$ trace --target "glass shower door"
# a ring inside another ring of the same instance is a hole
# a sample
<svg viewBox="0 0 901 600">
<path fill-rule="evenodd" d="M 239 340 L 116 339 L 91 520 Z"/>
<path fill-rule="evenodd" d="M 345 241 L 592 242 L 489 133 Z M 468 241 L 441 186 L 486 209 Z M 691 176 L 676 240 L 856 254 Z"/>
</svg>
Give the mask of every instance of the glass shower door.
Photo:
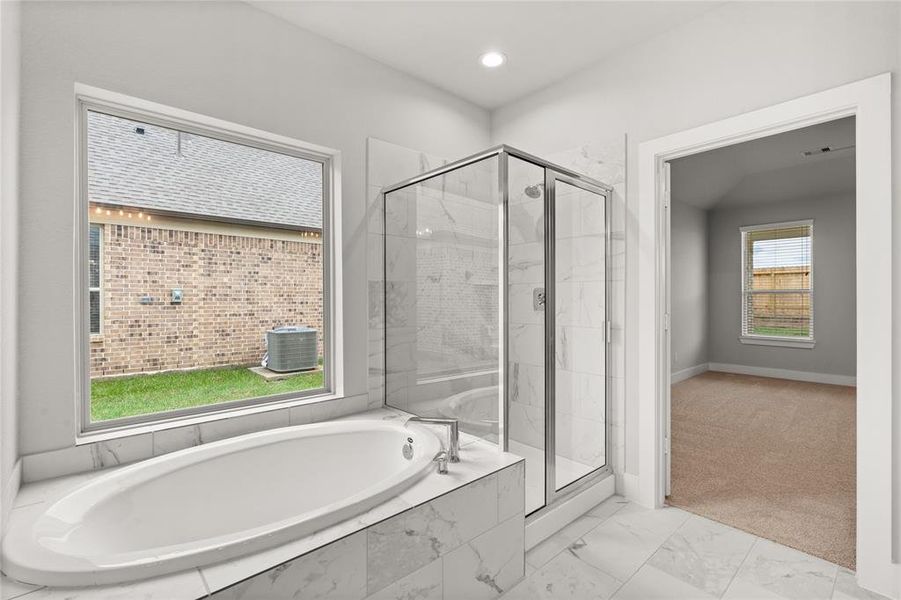
<svg viewBox="0 0 901 600">
<path fill-rule="evenodd" d="M 548 503 L 556 492 L 606 466 L 607 416 L 607 355 L 609 334 L 607 268 L 608 241 L 606 192 L 590 184 L 549 170 L 546 186 L 549 190 L 552 218 L 553 243 L 550 248 L 548 280 L 553 282 L 552 308 L 553 324 L 548 324 L 548 349 L 553 348 L 553 368 L 549 364 L 548 393 L 553 396 L 552 406 L 548 407 L 548 448 L 554 448 L 553 455 L 548 452 Z"/>
</svg>

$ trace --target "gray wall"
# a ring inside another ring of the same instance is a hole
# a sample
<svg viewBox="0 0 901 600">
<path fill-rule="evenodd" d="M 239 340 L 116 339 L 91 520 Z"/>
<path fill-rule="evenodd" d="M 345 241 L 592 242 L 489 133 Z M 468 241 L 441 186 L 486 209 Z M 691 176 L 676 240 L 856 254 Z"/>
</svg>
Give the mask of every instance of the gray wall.
<svg viewBox="0 0 901 600">
<path fill-rule="evenodd" d="M 28 2 L 22 8 L 22 155 L 30 158 L 22 163 L 19 298 L 20 449 L 23 455 L 73 446 L 75 438 L 73 283 L 72 275 L 74 127 L 74 82 L 91 85 L 335 148 L 342 152 L 345 395 L 352 396 L 367 394 L 367 294 L 365 156 L 367 136 L 379 137 L 444 157 L 464 156 L 488 145 L 489 117 L 487 111 L 241 2 Z"/>
<path fill-rule="evenodd" d="M 708 250 L 707 211 L 674 200 L 671 205 L 671 333 L 672 373 L 708 363 Z"/>
<path fill-rule="evenodd" d="M 856 370 L 855 198 L 840 197 L 805 199 L 732 208 L 720 208 L 710 211 L 708 222 L 709 250 L 709 358 L 711 362 L 853 376 Z M 806 219 L 814 218 L 813 264 L 815 348 L 809 349 L 790 348 L 742 344 L 739 340 L 741 308 L 741 253 L 739 228 L 743 226 Z"/>
</svg>

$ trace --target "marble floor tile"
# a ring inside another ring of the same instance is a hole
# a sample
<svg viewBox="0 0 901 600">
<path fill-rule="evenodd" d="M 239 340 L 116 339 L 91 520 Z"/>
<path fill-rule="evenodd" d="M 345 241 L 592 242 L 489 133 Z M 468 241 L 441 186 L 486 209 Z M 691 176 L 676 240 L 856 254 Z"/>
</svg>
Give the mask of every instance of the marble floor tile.
<svg viewBox="0 0 901 600">
<path fill-rule="evenodd" d="M 840 567 L 837 573 L 834 585 L 832 600 L 889 600 L 886 597 L 859 587 L 854 573 L 846 568 Z"/>
<path fill-rule="evenodd" d="M 745 580 L 734 579 L 731 583 L 722 597 L 722 600 L 785 600 L 783 597 L 767 589 Z"/>
<path fill-rule="evenodd" d="M 637 573 L 620 588 L 613 597 L 614 600 L 712 600 L 719 596 L 707 593 L 649 564 L 640 568 Z"/>
<path fill-rule="evenodd" d="M 654 553 L 648 564 L 680 580 L 717 597 L 725 592 L 754 543 L 755 537 L 749 534 L 698 516 L 692 516 Z"/>
<path fill-rule="evenodd" d="M 631 577 L 655 552 L 661 544 L 687 520 L 689 514 L 677 509 L 668 509 L 650 510 L 629 504 L 570 546 L 569 551 L 588 564 L 623 581 Z"/>
<path fill-rule="evenodd" d="M 691 515 L 687 512 L 675 507 L 666 507 L 654 510 L 629 502 L 610 519 L 625 523 L 623 524 L 639 525 L 666 538 L 678 529 Z"/>
<path fill-rule="evenodd" d="M 612 597 L 621 584 L 618 580 L 584 563 L 568 552 L 563 552 L 525 579 L 502 598 L 509 600 L 605 600 Z"/>
<path fill-rule="evenodd" d="M 526 553 L 526 562 L 536 568 L 543 566 L 578 539 L 602 523 L 602 519 L 588 515 L 584 515 L 535 546 Z"/>
<path fill-rule="evenodd" d="M 26 595 L 42 587 L 23 583 L 10 579 L 0 573 L 0 600 L 12 600 Z"/>
<path fill-rule="evenodd" d="M 596 506 L 587 513 L 587 515 L 601 519 L 603 521 L 617 513 L 620 510 L 631 503 L 620 495 L 614 495 Z"/>
<path fill-rule="evenodd" d="M 833 585 L 838 569 L 837 565 L 768 540 L 757 539 L 755 543 L 736 576 L 736 580 L 750 583 L 788 600 L 820 600 L 831 597 Z"/>
</svg>

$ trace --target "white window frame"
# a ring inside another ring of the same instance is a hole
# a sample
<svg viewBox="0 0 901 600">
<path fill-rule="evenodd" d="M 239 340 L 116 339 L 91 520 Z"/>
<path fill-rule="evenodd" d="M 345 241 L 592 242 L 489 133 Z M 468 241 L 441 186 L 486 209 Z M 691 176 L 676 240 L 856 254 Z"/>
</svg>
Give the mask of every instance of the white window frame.
<svg viewBox="0 0 901 600">
<path fill-rule="evenodd" d="M 75 204 L 74 267 L 76 290 L 74 297 L 76 352 L 75 376 L 77 386 L 76 401 L 77 445 L 180 426 L 344 398 L 343 312 L 341 210 L 341 156 L 340 151 L 265 131 L 86 85 L 75 83 Z M 307 392 L 295 392 L 92 423 L 90 415 L 90 340 L 88 271 L 89 257 L 89 199 L 87 187 L 87 111 L 94 111 L 302 158 L 323 164 L 322 254 L 323 258 L 323 352 L 325 364 L 323 388 Z"/>
<path fill-rule="evenodd" d="M 813 219 L 802 220 L 745 226 L 740 227 L 741 261 L 741 316 L 739 341 L 744 344 L 775 346 L 809 349 L 815 347 L 814 322 L 814 223 Z M 746 239 L 747 233 L 795 227 L 810 227 L 810 246 L 811 260 L 809 282 L 809 289 L 787 290 L 782 293 L 810 293 L 810 335 L 806 337 L 796 337 L 772 335 L 761 335 L 749 333 L 744 329 L 747 323 L 748 295 L 751 291 L 747 289 L 748 277 L 747 269 L 748 261 L 748 250 Z"/>
</svg>

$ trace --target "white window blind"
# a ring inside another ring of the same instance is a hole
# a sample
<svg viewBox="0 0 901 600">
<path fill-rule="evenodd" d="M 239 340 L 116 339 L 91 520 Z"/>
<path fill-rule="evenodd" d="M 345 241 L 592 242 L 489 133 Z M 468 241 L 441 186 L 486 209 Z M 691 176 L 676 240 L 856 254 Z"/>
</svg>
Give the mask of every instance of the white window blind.
<svg viewBox="0 0 901 600">
<path fill-rule="evenodd" d="M 814 336 L 812 247 L 813 221 L 800 221 L 745 227 L 741 227 L 742 245 L 742 311 L 741 336 L 746 337 L 777 338 L 792 340 L 812 340 Z"/>
<path fill-rule="evenodd" d="M 89 316 L 90 334 L 101 334 L 101 279 L 102 257 L 101 253 L 102 235 L 102 226 L 91 223 L 89 233 Z"/>
</svg>

